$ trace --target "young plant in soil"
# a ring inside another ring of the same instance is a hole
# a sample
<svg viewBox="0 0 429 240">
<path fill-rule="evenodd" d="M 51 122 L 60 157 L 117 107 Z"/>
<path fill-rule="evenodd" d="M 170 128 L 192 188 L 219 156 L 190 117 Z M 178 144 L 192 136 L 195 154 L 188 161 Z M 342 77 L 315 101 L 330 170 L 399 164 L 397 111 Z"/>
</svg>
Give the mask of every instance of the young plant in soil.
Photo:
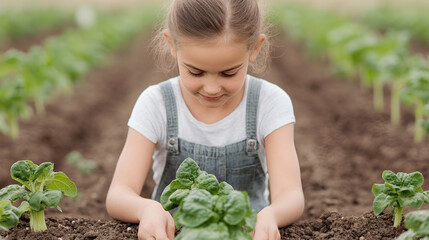
<svg viewBox="0 0 429 240">
<path fill-rule="evenodd" d="M 399 226 L 402 220 L 402 215 L 403 207 L 408 206 L 418 209 L 421 207 L 424 202 L 429 203 L 429 191 L 423 191 L 422 186 L 424 181 L 424 177 L 420 172 L 406 173 L 399 172 L 396 174 L 389 170 L 384 170 L 381 177 L 385 180 L 385 184 L 374 184 L 372 187 L 372 191 L 375 196 L 373 203 L 373 209 L 375 214 L 378 215 L 388 207 L 392 207 L 392 213 L 394 216 L 394 227 Z"/>
<path fill-rule="evenodd" d="M 398 240 L 412 240 L 416 239 L 429 240 L 429 210 L 419 210 L 421 211 L 416 211 L 408 213 L 405 218 L 404 223 L 405 221 L 405 227 L 409 230 L 401 234 L 397 239 Z"/>
<path fill-rule="evenodd" d="M 47 162 L 37 165 L 29 160 L 22 160 L 13 164 L 11 168 L 11 177 L 23 185 L 14 184 L 7 186 L 0 190 L 0 228 L 5 230 L 17 224 L 22 214 L 29 214 L 30 220 L 30 226 L 33 231 L 38 232 L 47 230 L 44 213 L 45 208 L 56 208 L 60 211 L 62 210 L 58 205 L 61 199 L 65 196 L 75 197 L 77 193 L 76 185 L 62 172 L 53 172 L 54 163 Z M 19 207 L 11 205 L 18 200 L 22 200 Z"/>
<path fill-rule="evenodd" d="M 175 224 L 177 229 L 182 228 L 175 240 L 198 240 L 203 239 L 207 240 L 228 239 L 234 240 L 243 239 L 252 239 L 251 233 L 255 227 L 257 212 L 250 209 L 250 203 L 249 198 L 246 192 L 234 190 L 232 186 L 225 182 L 219 183 L 216 177 L 213 175 L 201 170 L 193 159 L 187 157 L 179 167 L 176 173 L 176 179 L 171 182 L 163 191 L 160 201 L 165 210 L 169 210 L 180 207 L 174 215 Z"/>
<path fill-rule="evenodd" d="M 76 166 L 81 173 L 85 175 L 90 175 L 97 166 L 96 162 L 92 160 L 90 160 L 84 159 L 81 153 L 77 151 L 73 151 L 69 153 L 65 158 L 66 161 L 69 165 Z"/>
</svg>

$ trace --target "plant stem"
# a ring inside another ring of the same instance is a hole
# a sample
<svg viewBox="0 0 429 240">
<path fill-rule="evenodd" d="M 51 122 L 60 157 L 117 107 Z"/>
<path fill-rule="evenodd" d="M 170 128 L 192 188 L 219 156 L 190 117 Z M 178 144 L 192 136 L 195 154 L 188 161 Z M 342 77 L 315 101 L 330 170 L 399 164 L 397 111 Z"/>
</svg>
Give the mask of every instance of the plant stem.
<svg viewBox="0 0 429 240">
<path fill-rule="evenodd" d="M 366 90 L 367 88 L 367 84 L 366 82 L 371 80 L 367 80 L 367 78 L 369 78 L 362 68 L 358 71 L 360 71 L 360 86 L 362 90 Z"/>
<path fill-rule="evenodd" d="M 45 224 L 44 210 L 40 210 L 42 211 L 31 211 L 30 214 L 30 225 L 31 229 L 35 232 L 41 232 L 47 230 L 46 223 Z"/>
<path fill-rule="evenodd" d="M 403 207 L 395 207 L 395 212 L 394 227 L 398 227 L 400 224 L 402 220 L 402 213 Z"/>
<path fill-rule="evenodd" d="M 425 135 L 425 131 L 423 127 L 421 126 L 421 122 L 423 118 L 424 106 L 422 102 L 423 101 L 417 100 L 415 103 L 415 124 L 414 139 L 416 143 L 423 141 Z"/>
<path fill-rule="evenodd" d="M 396 80 L 395 82 L 395 79 L 392 83 L 392 87 L 391 92 L 392 90 L 391 101 L 391 123 L 395 125 L 398 125 L 400 122 L 400 90 L 401 86 L 400 82 Z"/>
<path fill-rule="evenodd" d="M 46 111 L 45 108 L 43 99 L 40 97 L 36 97 L 34 101 L 35 102 L 35 106 L 37 114 L 42 115 L 44 115 Z"/>
<path fill-rule="evenodd" d="M 373 79 L 373 95 L 374 107 L 376 111 L 383 111 L 384 107 L 383 90 L 383 82 L 377 79 Z"/>
<path fill-rule="evenodd" d="M 12 140 L 16 140 L 18 137 L 19 133 L 18 120 L 15 118 L 10 118 L 9 121 L 9 136 L 10 136 Z"/>
</svg>

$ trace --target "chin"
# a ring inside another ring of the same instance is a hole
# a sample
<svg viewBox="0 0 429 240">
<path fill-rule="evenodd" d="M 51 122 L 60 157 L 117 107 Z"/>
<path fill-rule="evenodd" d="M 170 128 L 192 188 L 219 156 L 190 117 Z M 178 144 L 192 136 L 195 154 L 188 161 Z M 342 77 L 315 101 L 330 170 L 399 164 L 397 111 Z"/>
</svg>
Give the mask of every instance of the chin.
<svg viewBox="0 0 429 240">
<path fill-rule="evenodd" d="M 199 101 L 202 106 L 209 108 L 216 108 L 221 107 L 223 106 L 225 102 L 224 101 L 214 102 L 209 102 L 203 99 L 200 99 Z"/>
</svg>

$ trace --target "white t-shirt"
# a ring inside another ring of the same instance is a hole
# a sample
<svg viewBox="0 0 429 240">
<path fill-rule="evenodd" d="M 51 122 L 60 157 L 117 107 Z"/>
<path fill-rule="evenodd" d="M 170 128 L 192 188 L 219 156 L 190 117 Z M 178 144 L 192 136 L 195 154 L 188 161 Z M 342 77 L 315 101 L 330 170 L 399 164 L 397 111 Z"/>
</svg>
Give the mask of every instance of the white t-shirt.
<svg viewBox="0 0 429 240">
<path fill-rule="evenodd" d="M 253 76 L 248 75 L 246 80 L 245 91 L 246 93 L 241 102 L 234 111 L 224 118 L 217 122 L 212 124 L 207 124 L 196 120 L 189 110 L 183 99 L 177 77 L 167 80 L 171 82 L 175 96 L 178 118 L 178 137 L 187 141 L 209 146 L 223 146 L 235 143 L 246 139 L 246 103 L 248 86 L 247 81 Z M 166 110 L 160 86 L 158 85 L 153 85 L 145 89 L 139 97 L 135 105 L 127 125 L 132 128 L 156 144 L 153 156 L 153 163 L 152 168 L 154 173 L 153 178 L 157 188 L 160 181 L 166 161 L 167 151 L 167 121 Z M 267 173 L 265 153 L 265 137 L 275 130 L 289 123 L 295 122 L 295 117 L 293 112 L 293 108 L 289 95 L 279 87 L 267 81 L 262 80 L 257 117 L 257 139 L 260 144 L 258 152 L 263 169 Z"/>
</svg>

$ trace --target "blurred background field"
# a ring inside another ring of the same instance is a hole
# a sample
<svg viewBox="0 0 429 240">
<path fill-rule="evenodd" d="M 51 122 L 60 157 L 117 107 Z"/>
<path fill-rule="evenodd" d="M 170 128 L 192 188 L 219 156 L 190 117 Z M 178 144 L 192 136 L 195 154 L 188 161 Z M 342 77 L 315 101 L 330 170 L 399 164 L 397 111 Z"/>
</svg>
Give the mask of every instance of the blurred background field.
<svg viewBox="0 0 429 240">
<path fill-rule="evenodd" d="M 429 130 L 429 73 L 427 61 L 429 54 L 429 0 L 369 0 L 355 1 L 333 0 L 262 0 L 274 27 L 271 68 L 262 77 L 279 85 L 291 96 L 297 121 L 296 128 L 296 145 L 301 166 L 303 185 L 307 203 L 303 219 L 315 219 L 325 211 L 337 211 L 345 215 L 357 216 L 371 210 L 374 197 L 371 191 L 372 183 L 382 183 L 381 174 L 383 170 L 409 172 L 420 171 L 427 179 L 422 189 L 429 190 L 429 141 L 423 130 L 425 119 Z M 126 123 L 137 98 L 145 88 L 173 76 L 159 71 L 155 65 L 151 53 L 151 38 L 161 19 L 163 11 L 170 1 L 162 0 L 0 0 L 0 163 L 0 188 L 11 183 L 9 169 L 13 162 L 27 158 L 38 164 L 47 161 L 55 163 L 56 169 L 66 172 L 78 185 L 79 197 L 65 202 L 62 208 L 65 216 L 109 218 L 105 210 L 105 197 L 115 165 L 126 137 L 127 128 Z M 69 153 L 80 153 L 83 164 L 70 164 L 66 159 Z M 153 182 L 150 175 L 141 195 L 149 197 Z M 394 82 L 399 82 L 402 97 L 398 97 L 393 89 Z M 392 111 L 390 107 L 399 105 L 401 109 Z"/>
<path fill-rule="evenodd" d="M 61 1 L 51 0 L 2 0 L 0 3 L 0 9 L 5 8 L 25 8 L 31 6 L 41 6 L 61 8 L 71 9 L 76 8 L 82 5 L 90 5 L 98 8 L 107 9 L 127 7 L 131 7 L 137 5 L 159 2 L 154 0 L 65 0 Z"/>
</svg>

